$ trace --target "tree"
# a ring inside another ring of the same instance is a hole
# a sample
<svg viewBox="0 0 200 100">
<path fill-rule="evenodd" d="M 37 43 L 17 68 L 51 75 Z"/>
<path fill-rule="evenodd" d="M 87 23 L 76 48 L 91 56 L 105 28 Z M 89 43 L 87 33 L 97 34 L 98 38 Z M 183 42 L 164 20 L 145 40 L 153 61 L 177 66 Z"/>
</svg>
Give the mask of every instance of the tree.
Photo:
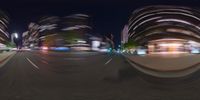
<svg viewBox="0 0 200 100">
<path fill-rule="evenodd" d="M 16 47 L 16 45 L 14 43 L 10 42 L 7 41 L 5 44 L 7 47 Z"/>
<path fill-rule="evenodd" d="M 125 49 L 130 49 L 135 48 L 139 45 L 134 41 L 130 40 L 128 40 L 128 42 L 123 45 L 124 50 Z"/>
</svg>

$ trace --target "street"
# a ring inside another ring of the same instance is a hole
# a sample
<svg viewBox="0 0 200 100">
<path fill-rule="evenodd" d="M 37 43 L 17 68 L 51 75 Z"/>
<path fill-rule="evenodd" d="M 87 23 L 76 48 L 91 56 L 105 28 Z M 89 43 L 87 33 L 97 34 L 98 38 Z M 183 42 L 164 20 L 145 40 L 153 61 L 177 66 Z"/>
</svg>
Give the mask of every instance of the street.
<svg viewBox="0 0 200 100">
<path fill-rule="evenodd" d="M 28 51 L 22 51 L 24 52 L 19 52 L 8 61 L 7 64 L 0 69 L 0 94 L 1 100 L 161 100 L 163 97 L 166 100 L 195 100 L 199 98 L 200 84 L 200 80 L 197 78 L 193 79 L 193 78 L 181 80 L 180 82 L 173 82 L 173 79 L 158 79 L 144 75 L 136 70 L 131 66 L 126 61 L 121 55 L 117 54 L 89 53 L 82 54 L 48 52 Z M 192 76 L 196 77 L 197 75 Z"/>
</svg>

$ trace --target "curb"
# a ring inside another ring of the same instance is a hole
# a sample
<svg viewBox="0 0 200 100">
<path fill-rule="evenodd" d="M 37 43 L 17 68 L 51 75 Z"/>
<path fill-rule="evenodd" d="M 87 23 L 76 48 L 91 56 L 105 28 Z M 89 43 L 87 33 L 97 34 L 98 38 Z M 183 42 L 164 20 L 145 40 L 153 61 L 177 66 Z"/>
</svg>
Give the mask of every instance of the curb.
<svg viewBox="0 0 200 100">
<path fill-rule="evenodd" d="M 15 52 L 12 54 L 11 54 L 2 60 L 0 62 L 0 68 L 2 68 L 13 56 L 17 53 Z"/>
<path fill-rule="evenodd" d="M 122 54 L 124 56 L 128 63 L 132 65 L 132 67 L 133 67 L 141 72 L 142 72 L 148 75 L 161 78 L 179 78 L 187 76 L 199 70 L 200 68 L 200 63 L 196 64 L 195 64 L 192 66 L 188 68 L 179 70 L 166 71 L 162 71 L 161 69 L 161 71 L 154 69 L 156 70 L 148 68 L 129 59 L 129 58 L 125 56 L 127 55 Z"/>
</svg>

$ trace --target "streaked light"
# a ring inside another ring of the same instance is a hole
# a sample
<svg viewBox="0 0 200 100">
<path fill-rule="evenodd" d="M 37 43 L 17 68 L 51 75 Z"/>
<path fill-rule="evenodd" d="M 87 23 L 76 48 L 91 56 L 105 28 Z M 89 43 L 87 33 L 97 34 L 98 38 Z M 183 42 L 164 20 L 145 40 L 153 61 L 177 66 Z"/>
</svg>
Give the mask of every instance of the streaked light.
<svg viewBox="0 0 200 100">
<path fill-rule="evenodd" d="M 91 27 L 86 25 L 76 25 L 74 26 L 73 26 L 61 29 L 64 31 L 75 30 L 77 30 L 83 28 L 87 28 L 91 29 Z"/>
<path fill-rule="evenodd" d="M 81 51 L 87 51 L 92 49 L 89 47 L 71 47 L 71 49 Z"/>
<path fill-rule="evenodd" d="M 191 25 L 199 29 L 200 29 L 200 27 L 193 24 L 187 21 L 179 19 L 172 19 L 168 18 L 170 19 L 163 19 L 156 21 L 159 22 L 171 22 L 169 21 L 174 22 L 178 22 L 183 23 L 189 25 Z"/>
<path fill-rule="evenodd" d="M 87 43 L 85 40 L 79 40 L 76 42 L 80 43 L 84 43 L 82 44 Z"/>
<path fill-rule="evenodd" d="M 67 47 L 54 47 L 50 49 L 53 49 L 51 50 L 62 51 L 66 51 L 71 50 Z"/>
<path fill-rule="evenodd" d="M 43 50 L 48 50 L 48 47 L 44 46 L 40 48 Z"/>
<path fill-rule="evenodd" d="M 175 47 L 182 46 L 184 44 L 178 43 L 162 43 L 157 45 L 160 45 L 158 46 L 168 47 L 172 46 Z"/>
<path fill-rule="evenodd" d="M 4 40 L 1 36 L 0 39 L 0 40 L 5 41 L 5 38 Z"/>
<path fill-rule="evenodd" d="M 7 46 L 4 44 L 0 43 L 0 48 L 5 48 Z"/>
<path fill-rule="evenodd" d="M 138 49 L 137 52 L 138 55 L 145 55 L 146 54 L 146 50 L 144 49 Z"/>
<path fill-rule="evenodd" d="M 101 48 L 103 49 L 100 49 L 97 51 L 102 52 L 109 52 L 109 50 L 105 48 Z"/>
<path fill-rule="evenodd" d="M 94 48 L 98 48 L 100 45 L 101 44 L 100 41 L 92 41 L 92 47 Z"/>
<path fill-rule="evenodd" d="M 152 17 L 154 18 L 150 18 L 148 19 L 143 21 L 134 27 L 133 30 L 134 30 L 143 24 L 148 22 L 154 20 L 162 18 L 163 17 Z"/>
</svg>

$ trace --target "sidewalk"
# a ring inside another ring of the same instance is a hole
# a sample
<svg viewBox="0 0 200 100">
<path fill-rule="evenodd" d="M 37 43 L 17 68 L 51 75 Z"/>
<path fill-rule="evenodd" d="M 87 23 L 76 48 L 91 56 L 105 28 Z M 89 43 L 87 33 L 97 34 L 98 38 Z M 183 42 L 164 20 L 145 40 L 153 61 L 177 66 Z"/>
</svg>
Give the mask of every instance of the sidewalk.
<svg viewBox="0 0 200 100">
<path fill-rule="evenodd" d="M 16 53 L 15 51 L 10 51 L 8 52 L 4 52 L 0 53 L 0 68 L 4 66 Z"/>
<path fill-rule="evenodd" d="M 177 55 L 173 54 L 174 55 L 167 54 L 169 55 L 152 55 L 140 56 L 136 56 L 124 55 L 127 59 L 130 64 L 131 64 L 137 69 L 147 74 L 158 77 L 182 77 L 193 73 L 200 69 L 200 55 L 184 54 Z"/>
</svg>

